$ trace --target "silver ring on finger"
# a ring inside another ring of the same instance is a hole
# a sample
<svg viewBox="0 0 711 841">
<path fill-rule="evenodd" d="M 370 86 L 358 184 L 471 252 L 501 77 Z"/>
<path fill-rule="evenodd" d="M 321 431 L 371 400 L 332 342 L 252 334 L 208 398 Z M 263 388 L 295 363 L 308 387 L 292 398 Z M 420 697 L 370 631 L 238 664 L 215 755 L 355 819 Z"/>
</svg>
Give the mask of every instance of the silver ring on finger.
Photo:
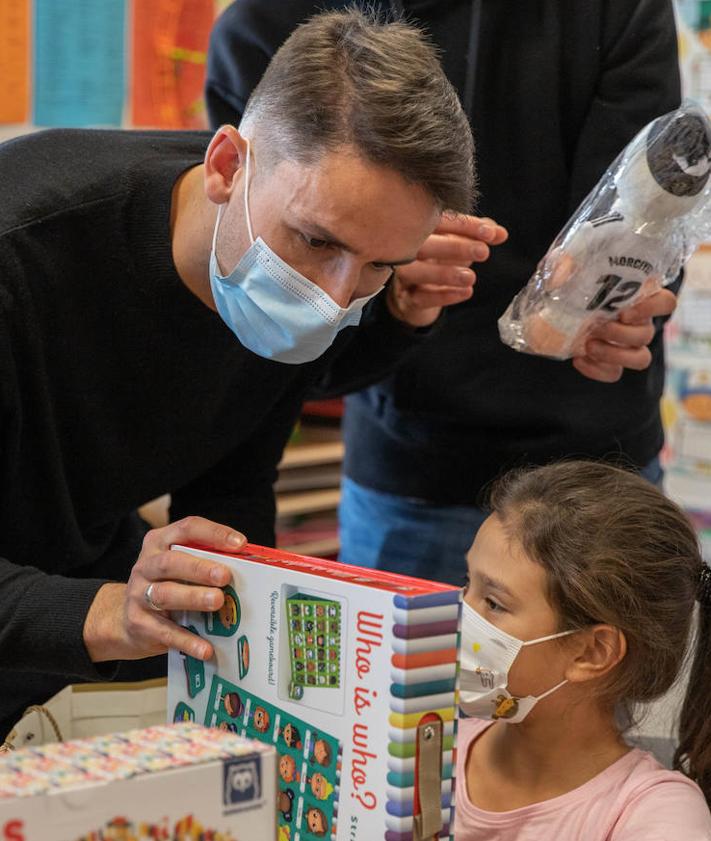
<svg viewBox="0 0 711 841">
<path fill-rule="evenodd" d="M 152 593 L 155 582 L 151 582 L 147 587 L 144 593 L 144 599 L 145 601 L 151 609 L 158 612 L 162 612 L 162 608 L 157 605 L 153 600 Z"/>
</svg>

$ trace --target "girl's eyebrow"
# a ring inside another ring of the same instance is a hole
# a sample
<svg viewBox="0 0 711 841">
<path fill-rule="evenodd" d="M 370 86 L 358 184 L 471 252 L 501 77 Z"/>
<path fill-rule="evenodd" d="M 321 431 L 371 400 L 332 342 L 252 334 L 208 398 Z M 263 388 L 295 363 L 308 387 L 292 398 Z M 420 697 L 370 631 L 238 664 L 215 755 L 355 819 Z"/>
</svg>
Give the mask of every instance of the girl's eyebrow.
<svg viewBox="0 0 711 841">
<path fill-rule="evenodd" d="M 474 575 L 482 585 L 490 589 L 494 590 L 511 599 L 516 601 L 516 597 L 512 591 L 501 581 L 479 572 L 475 572 Z"/>
</svg>

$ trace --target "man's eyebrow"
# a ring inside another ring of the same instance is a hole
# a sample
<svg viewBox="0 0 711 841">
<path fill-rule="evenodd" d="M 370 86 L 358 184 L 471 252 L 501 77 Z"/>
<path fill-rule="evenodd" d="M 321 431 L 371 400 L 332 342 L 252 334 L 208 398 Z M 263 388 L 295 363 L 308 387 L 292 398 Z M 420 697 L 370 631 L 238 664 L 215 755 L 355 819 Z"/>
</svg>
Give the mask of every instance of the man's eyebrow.
<svg viewBox="0 0 711 841">
<path fill-rule="evenodd" d="M 482 573 L 476 572 L 475 576 L 483 586 L 484 586 L 497 591 L 503 595 L 515 600 L 516 598 L 513 592 L 502 582 Z"/>
<path fill-rule="evenodd" d="M 309 222 L 303 222 L 303 227 L 316 238 L 321 239 L 352 254 L 357 253 L 357 250 L 352 246 L 340 240 L 328 230 L 315 223 Z M 398 266 L 410 263 L 417 259 L 415 254 L 415 256 L 393 261 L 385 260 L 375 260 L 370 262 L 391 266 Z"/>
</svg>

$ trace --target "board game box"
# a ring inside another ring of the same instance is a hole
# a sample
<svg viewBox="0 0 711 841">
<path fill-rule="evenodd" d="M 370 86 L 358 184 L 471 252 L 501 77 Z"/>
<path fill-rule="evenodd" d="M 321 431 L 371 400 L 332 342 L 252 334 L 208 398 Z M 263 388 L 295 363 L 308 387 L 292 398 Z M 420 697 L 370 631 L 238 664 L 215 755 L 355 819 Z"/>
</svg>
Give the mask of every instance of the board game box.
<svg viewBox="0 0 711 841">
<path fill-rule="evenodd" d="M 168 714 L 175 721 L 191 720 L 257 739 L 276 748 L 278 841 L 315 841 L 323 837 L 341 841 L 408 841 L 453 837 L 453 786 L 461 590 L 447 585 L 305 557 L 249 544 L 242 552 L 230 556 L 183 546 L 173 548 L 223 562 L 234 570 L 233 582 L 225 590 L 225 605 L 213 614 L 188 613 L 174 617 L 180 624 L 214 644 L 215 657 L 206 664 L 175 650 L 169 653 Z"/>
<path fill-rule="evenodd" d="M 21 749 L 0 756 L 0 837 L 9 841 L 251 841 L 274 838 L 277 830 L 274 810 L 276 771 L 274 747 L 194 724 L 183 723 Z"/>
</svg>

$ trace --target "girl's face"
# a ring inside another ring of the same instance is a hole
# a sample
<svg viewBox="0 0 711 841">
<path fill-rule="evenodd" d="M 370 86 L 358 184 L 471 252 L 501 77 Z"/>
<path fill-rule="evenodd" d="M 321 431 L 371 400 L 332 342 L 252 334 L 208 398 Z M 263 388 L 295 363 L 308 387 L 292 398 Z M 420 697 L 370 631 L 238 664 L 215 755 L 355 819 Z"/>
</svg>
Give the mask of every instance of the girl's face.
<svg viewBox="0 0 711 841">
<path fill-rule="evenodd" d="M 464 597 L 465 601 L 486 620 L 503 631 L 523 641 L 532 640 L 556 633 L 559 629 L 558 617 L 546 597 L 547 576 L 543 567 L 529 559 L 515 540 L 510 538 L 497 515 L 491 515 L 481 527 L 467 557 L 469 582 Z M 509 671 L 508 689 L 513 695 L 520 696 L 542 694 L 564 678 L 566 669 L 571 661 L 571 654 L 565 646 L 567 637 L 522 648 Z"/>
</svg>

